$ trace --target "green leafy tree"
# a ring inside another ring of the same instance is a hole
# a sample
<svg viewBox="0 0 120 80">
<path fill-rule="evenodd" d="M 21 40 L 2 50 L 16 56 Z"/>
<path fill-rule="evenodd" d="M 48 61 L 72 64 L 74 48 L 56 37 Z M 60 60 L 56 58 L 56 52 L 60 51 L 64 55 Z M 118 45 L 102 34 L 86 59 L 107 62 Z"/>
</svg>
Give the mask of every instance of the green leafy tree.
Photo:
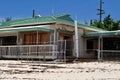
<svg viewBox="0 0 120 80">
<path fill-rule="evenodd" d="M 86 21 L 84 21 L 84 24 L 88 24 L 88 22 Z"/>
<path fill-rule="evenodd" d="M 113 26 L 114 26 L 112 30 L 120 30 L 120 20 L 119 20 L 115 22 L 114 21 Z"/>
<path fill-rule="evenodd" d="M 5 20 L 7 22 L 12 20 L 12 17 L 6 17 Z"/>
<path fill-rule="evenodd" d="M 95 20 L 92 22 L 91 23 L 92 26 L 96 26 L 96 27 L 104 29 L 103 24 L 98 21 L 99 20 Z"/>
<path fill-rule="evenodd" d="M 103 21 L 103 23 L 104 29 L 108 30 L 112 30 L 114 26 L 113 25 L 114 22 L 110 15 L 109 15 L 105 17 Z"/>
<path fill-rule="evenodd" d="M 111 31 L 114 30 L 119 30 L 120 28 L 120 20 L 116 21 L 113 20 L 110 15 L 109 15 L 105 17 L 103 21 L 104 22 L 99 22 L 98 20 L 94 20 L 91 25 L 94 26 L 98 27 L 99 28 L 100 28 Z"/>
</svg>

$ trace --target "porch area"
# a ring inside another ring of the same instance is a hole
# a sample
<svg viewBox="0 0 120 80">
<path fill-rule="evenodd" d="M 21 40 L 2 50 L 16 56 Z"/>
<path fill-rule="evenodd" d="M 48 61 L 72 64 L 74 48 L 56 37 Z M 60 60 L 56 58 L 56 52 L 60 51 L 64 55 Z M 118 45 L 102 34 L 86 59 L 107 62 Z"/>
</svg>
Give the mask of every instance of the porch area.
<svg viewBox="0 0 120 80">
<path fill-rule="evenodd" d="M 40 60 L 55 60 L 66 61 L 66 57 L 67 59 L 66 54 L 67 51 L 66 46 L 66 41 L 59 41 L 55 44 L 46 44 L 42 45 L 44 44 L 40 45 L 21 45 L 5 46 L 0 46 L 0 58 L 3 59 L 22 59 L 20 60 L 24 59 L 31 60 L 35 59 Z"/>
<path fill-rule="evenodd" d="M 54 45 L 21 45 L 19 46 L 0 46 L 0 51 L 2 59 L 3 58 L 7 58 L 11 59 L 9 58 L 14 59 L 12 58 L 16 59 L 20 59 L 18 58 L 23 59 L 42 59 L 46 58 L 47 59 L 56 59 L 57 57 L 57 47 Z"/>
<path fill-rule="evenodd" d="M 73 32 L 71 35 L 71 32 L 67 31 L 63 31 L 56 29 L 50 28 L 50 25 L 43 25 L 39 26 L 32 26 L 24 27 L 12 28 L 0 29 L 0 59 L 4 58 L 7 59 L 33 59 L 50 60 L 55 60 L 66 61 L 66 59 L 73 57 Z"/>
<path fill-rule="evenodd" d="M 120 32 L 118 31 L 112 31 L 108 32 L 98 33 L 93 33 L 84 35 L 84 38 L 86 38 L 86 54 L 91 54 L 93 58 L 95 58 L 99 60 L 120 60 Z"/>
</svg>

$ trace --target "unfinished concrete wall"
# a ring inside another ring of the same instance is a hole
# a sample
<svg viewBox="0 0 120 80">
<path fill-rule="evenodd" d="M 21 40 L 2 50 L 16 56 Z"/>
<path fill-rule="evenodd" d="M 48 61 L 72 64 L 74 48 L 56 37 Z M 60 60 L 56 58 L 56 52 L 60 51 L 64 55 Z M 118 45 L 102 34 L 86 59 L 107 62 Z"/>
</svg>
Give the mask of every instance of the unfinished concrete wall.
<svg viewBox="0 0 120 80">
<path fill-rule="evenodd" d="M 98 47 L 97 42 L 98 44 L 97 40 L 91 40 L 93 41 L 93 45 L 90 46 L 93 46 L 93 49 L 87 49 L 87 39 L 84 38 L 85 43 L 84 46 L 85 50 L 84 48 L 84 54 L 82 55 L 85 55 L 81 58 L 96 58 L 97 56 L 97 49 Z"/>
<path fill-rule="evenodd" d="M 92 32 L 94 31 L 83 30 L 85 29 L 79 29 L 78 33 L 79 31 L 79 57 L 82 58 L 96 58 L 96 53 L 92 51 L 87 51 L 87 39 L 81 36 L 83 35 L 83 34 Z M 95 50 L 96 48 L 97 50 L 97 41 L 94 41 L 93 45 Z"/>
</svg>

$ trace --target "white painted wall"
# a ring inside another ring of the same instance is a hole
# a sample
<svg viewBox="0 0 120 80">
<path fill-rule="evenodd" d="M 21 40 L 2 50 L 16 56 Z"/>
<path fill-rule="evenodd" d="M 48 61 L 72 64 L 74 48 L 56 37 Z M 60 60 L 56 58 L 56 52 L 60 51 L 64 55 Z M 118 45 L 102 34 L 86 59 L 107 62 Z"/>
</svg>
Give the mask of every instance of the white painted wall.
<svg viewBox="0 0 120 80">
<path fill-rule="evenodd" d="M 95 54 L 92 52 L 87 53 L 86 49 L 87 47 L 87 40 L 81 36 L 84 34 L 84 30 L 83 29 L 79 29 L 78 35 L 79 37 L 79 58 L 95 58 Z M 77 55 L 75 53 L 75 43 L 74 46 L 74 52 L 73 54 L 76 58 Z M 73 41 L 75 42 L 75 34 L 73 37 Z M 94 44 L 94 47 L 96 47 L 96 41 Z"/>
<path fill-rule="evenodd" d="M 87 51 L 86 47 L 87 49 L 87 40 L 85 39 L 83 39 L 84 43 L 83 47 L 84 45 L 84 51 L 82 53 L 82 58 L 97 58 L 95 56 L 95 52 L 89 51 Z M 94 41 L 93 45 L 95 50 L 96 48 L 97 50 L 97 41 Z"/>
<path fill-rule="evenodd" d="M 79 56 L 80 58 L 84 56 L 85 50 L 85 41 L 83 37 L 81 36 L 84 34 L 84 30 L 83 29 L 79 29 L 79 34 L 78 32 L 79 36 Z"/>
<path fill-rule="evenodd" d="M 78 37 L 79 41 L 78 39 L 79 46 L 78 44 L 79 48 L 79 58 L 81 58 L 85 56 L 85 42 L 86 42 L 84 38 L 81 36 L 84 34 L 84 30 L 83 29 L 79 29 L 78 33 Z M 75 43 L 74 46 L 74 52 L 73 54 L 76 58 L 77 55 L 75 53 Z M 75 42 L 75 36 L 74 34 L 73 38 L 74 44 Z"/>
</svg>

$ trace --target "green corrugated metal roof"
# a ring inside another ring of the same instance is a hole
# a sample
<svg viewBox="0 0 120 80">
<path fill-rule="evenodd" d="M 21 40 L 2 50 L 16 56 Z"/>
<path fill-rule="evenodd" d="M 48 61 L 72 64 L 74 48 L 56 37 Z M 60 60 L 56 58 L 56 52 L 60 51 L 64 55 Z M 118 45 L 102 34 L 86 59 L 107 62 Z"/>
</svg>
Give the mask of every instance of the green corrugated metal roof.
<svg viewBox="0 0 120 80">
<path fill-rule="evenodd" d="M 116 36 L 120 36 L 120 31 L 107 31 L 103 32 L 98 32 L 85 34 L 82 36 L 88 38 L 103 36 L 104 37 L 109 37 Z"/>
<path fill-rule="evenodd" d="M 100 28 L 94 27 L 96 26 L 91 26 L 84 24 L 78 23 L 78 27 L 87 28 L 95 29 L 98 30 L 103 31 L 107 31 Z M 75 26 L 74 25 L 74 21 L 72 21 L 61 19 L 57 19 L 57 21 L 67 24 Z"/>
<path fill-rule="evenodd" d="M 34 23 L 47 22 L 52 22 L 57 21 L 55 22 L 60 22 L 70 25 L 74 25 L 74 20 L 69 16 L 71 15 L 65 14 L 61 15 L 49 16 L 47 16 L 43 17 L 45 16 L 38 18 L 29 18 L 25 19 L 13 20 L 6 22 L 4 22 L 0 24 L 0 28 L 12 27 L 14 25 L 18 25 L 27 24 Z M 103 31 L 103 29 L 97 28 L 93 26 L 90 26 L 78 23 L 78 26 L 81 27 L 81 26 L 87 28 L 95 29 L 98 30 Z"/>
<path fill-rule="evenodd" d="M 9 27 L 13 25 L 26 24 L 31 23 L 44 22 L 53 21 L 55 20 L 51 17 L 42 17 L 38 18 L 29 18 L 25 19 L 13 20 L 7 22 L 3 22 L 0 26 L 0 28 Z"/>
</svg>

